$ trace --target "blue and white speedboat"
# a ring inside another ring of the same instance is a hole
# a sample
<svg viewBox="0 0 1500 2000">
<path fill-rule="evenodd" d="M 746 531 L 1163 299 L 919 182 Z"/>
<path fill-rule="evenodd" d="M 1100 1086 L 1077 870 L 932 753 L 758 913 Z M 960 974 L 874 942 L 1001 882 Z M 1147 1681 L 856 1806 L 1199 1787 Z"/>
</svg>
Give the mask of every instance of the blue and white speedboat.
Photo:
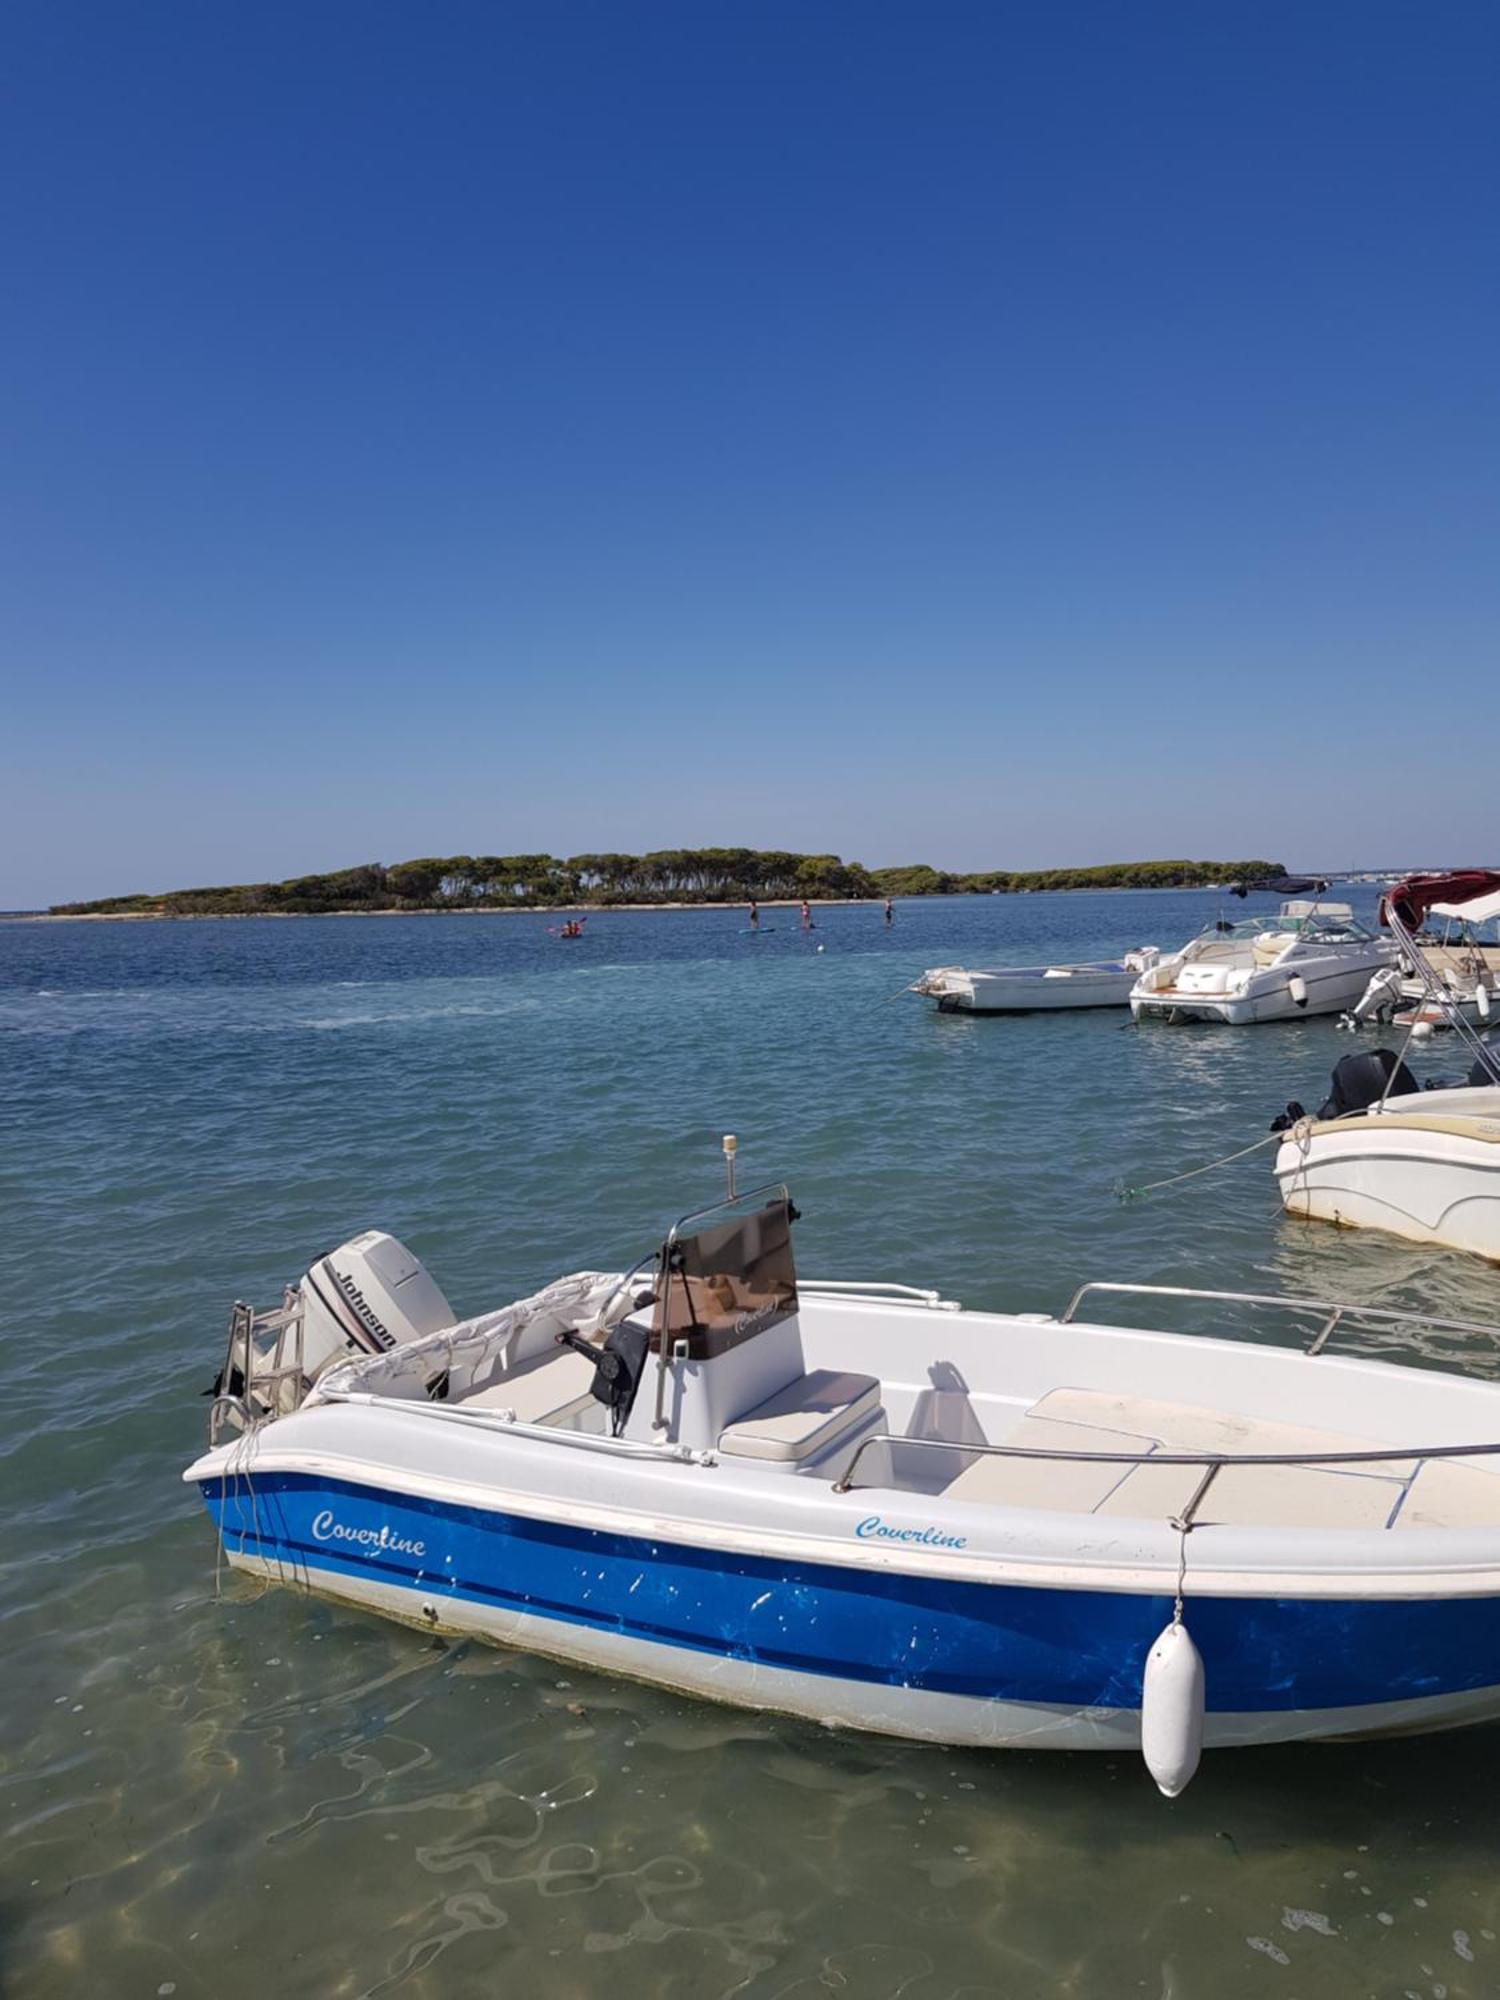
<svg viewBox="0 0 1500 2000">
<path fill-rule="evenodd" d="M 321 1259 L 273 1312 L 235 1308 L 206 1451 L 190 1468 L 233 1566 L 433 1632 L 494 1640 L 722 1701 L 946 1744 L 1144 1750 L 1162 1788 L 1175 1793 L 1208 1747 L 1434 1729 L 1500 1715 L 1500 1385 L 1327 1351 L 1341 1313 L 1393 1326 L 1400 1315 L 1328 1306 L 1313 1351 L 1100 1323 L 1077 1316 L 1087 1286 L 1060 1318 L 976 1312 L 908 1287 L 798 1282 L 790 1248 L 795 1211 L 779 1186 L 727 1202 L 676 1224 L 659 1249 L 626 1274 L 578 1273 L 502 1309 L 459 1320 L 415 1256 L 373 1231 Z"/>
</svg>

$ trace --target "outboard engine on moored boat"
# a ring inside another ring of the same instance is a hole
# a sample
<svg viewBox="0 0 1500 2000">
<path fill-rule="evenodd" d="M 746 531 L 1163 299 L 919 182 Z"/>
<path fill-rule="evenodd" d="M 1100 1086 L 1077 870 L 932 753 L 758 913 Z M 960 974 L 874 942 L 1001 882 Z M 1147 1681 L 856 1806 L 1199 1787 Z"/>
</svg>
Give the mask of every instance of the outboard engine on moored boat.
<svg viewBox="0 0 1500 2000">
<path fill-rule="evenodd" d="M 303 1278 L 298 1289 L 302 1307 L 304 1372 L 313 1379 L 333 1357 L 355 1352 L 380 1353 L 454 1324 L 457 1316 L 422 1262 L 392 1235 L 372 1229 L 354 1237 L 319 1260 Z"/>
<path fill-rule="evenodd" d="M 1332 1072 L 1330 1093 L 1316 1114 L 1319 1121 L 1333 1120 L 1364 1111 L 1385 1097 L 1407 1095 L 1420 1089 L 1416 1080 L 1394 1052 L 1384 1047 L 1352 1054 L 1341 1059 Z M 1287 1131 L 1309 1114 L 1295 1099 L 1270 1123 L 1270 1132 Z"/>
<path fill-rule="evenodd" d="M 260 1313 L 240 1303 L 232 1310 L 225 1364 L 211 1390 L 216 1399 L 212 1431 L 221 1419 L 237 1424 L 297 1409 L 319 1376 L 332 1364 L 353 1354 L 380 1354 L 456 1324 L 457 1315 L 421 1261 L 391 1234 L 369 1229 L 318 1259 L 296 1287 L 288 1285 L 281 1306 Z"/>
</svg>

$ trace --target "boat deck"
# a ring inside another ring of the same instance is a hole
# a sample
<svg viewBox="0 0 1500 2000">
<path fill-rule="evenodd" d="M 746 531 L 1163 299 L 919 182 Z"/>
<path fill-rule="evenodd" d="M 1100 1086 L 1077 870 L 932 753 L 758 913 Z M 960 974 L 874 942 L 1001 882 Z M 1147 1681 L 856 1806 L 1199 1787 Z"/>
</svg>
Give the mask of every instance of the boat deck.
<svg viewBox="0 0 1500 2000">
<path fill-rule="evenodd" d="M 859 1484 L 878 1483 L 968 1504 L 1139 1519 L 1173 1519 L 1190 1503 L 1206 1468 L 1197 1464 L 1152 1464 L 1166 1454 L 1272 1455 L 1313 1460 L 1319 1452 L 1380 1451 L 1382 1440 L 1131 1394 L 1063 1386 L 1053 1388 L 1016 1416 L 989 1402 L 984 1426 L 971 1406 L 964 1430 L 946 1434 L 952 1451 L 910 1450 L 893 1434 L 884 1472 L 869 1460 Z M 1500 1472 L 1454 1459 L 1409 1457 L 1349 1465 L 1289 1464 L 1226 1465 L 1217 1473 L 1194 1517 L 1200 1526 L 1426 1529 L 1442 1527 L 1500 1527 Z M 871 1377 L 816 1368 L 725 1430 L 719 1444 L 725 1458 L 830 1482 L 844 1470 L 852 1443 L 897 1397 Z M 603 1414 L 590 1395 L 593 1369 L 581 1355 L 567 1351 L 531 1364 L 464 1401 L 465 1408 L 506 1410 L 519 1422 L 566 1429 L 590 1424 Z M 1019 1457 L 977 1449 L 983 1443 L 1044 1454 L 1140 1454 L 1141 1463 L 1113 1463 L 1077 1457 Z"/>
<path fill-rule="evenodd" d="M 1157 1453 L 1273 1454 L 1312 1458 L 1316 1453 L 1382 1449 L 1381 1441 L 1125 1394 L 1061 1387 L 1040 1398 L 997 1443 L 1042 1451 L 1144 1453 L 1148 1462 L 1136 1465 L 978 1455 L 946 1488 L 946 1497 L 985 1504 L 1140 1518 L 1171 1518 L 1187 1505 L 1203 1473 L 1194 1465 L 1151 1465 L 1148 1460 Z M 1500 1526 L 1500 1474 L 1453 1460 L 1411 1458 L 1326 1467 L 1313 1464 L 1227 1466 L 1218 1473 L 1194 1519 L 1200 1525 L 1401 1529 Z"/>
</svg>

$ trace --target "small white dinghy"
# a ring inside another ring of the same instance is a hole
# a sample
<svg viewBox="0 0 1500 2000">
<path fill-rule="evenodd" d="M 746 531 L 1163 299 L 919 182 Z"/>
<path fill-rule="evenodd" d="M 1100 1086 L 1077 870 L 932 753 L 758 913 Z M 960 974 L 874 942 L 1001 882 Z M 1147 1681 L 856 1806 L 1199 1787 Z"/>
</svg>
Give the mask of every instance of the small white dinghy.
<svg viewBox="0 0 1500 2000">
<path fill-rule="evenodd" d="M 1141 1286 L 1083 1287 L 1061 1317 L 973 1312 L 907 1286 L 797 1282 L 786 1189 L 771 1186 L 687 1217 L 626 1274 L 578 1273 L 501 1309 L 458 1320 L 415 1256 L 373 1231 L 325 1256 L 273 1311 L 235 1308 L 205 1451 L 183 1475 L 199 1489 L 230 1564 L 257 1576 L 434 1632 L 479 1637 L 729 1703 L 907 1737 L 996 1748 L 1141 1749 L 1164 1792 L 1180 1792 L 1203 1748 L 1426 1730 L 1500 1716 L 1500 1385 L 1327 1351 L 1340 1320 L 1401 1330 L 1393 1311 Z M 1097 1289 L 1208 1302 L 1219 1325 L 1247 1305 L 1315 1314 L 1321 1328 L 1307 1350 L 1084 1321 L 1078 1307 Z"/>
<path fill-rule="evenodd" d="M 1076 964 L 999 968 L 938 967 L 926 971 L 910 990 L 936 1000 L 939 1011 L 1020 1012 L 1126 1006 L 1136 981 L 1158 961 L 1159 953 L 1155 947 L 1142 947 L 1117 960 Z"/>
</svg>

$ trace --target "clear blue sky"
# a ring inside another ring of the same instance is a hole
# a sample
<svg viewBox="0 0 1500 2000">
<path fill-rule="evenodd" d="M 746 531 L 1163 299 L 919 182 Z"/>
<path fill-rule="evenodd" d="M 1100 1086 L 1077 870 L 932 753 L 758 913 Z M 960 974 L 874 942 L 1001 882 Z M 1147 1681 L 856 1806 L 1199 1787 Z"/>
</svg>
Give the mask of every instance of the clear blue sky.
<svg viewBox="0 0 1500 2000">
<path fill-rule="evenodd" d="M 0 907 L 440 853 L 737 843 L 831 849 L 868 861 L 1020 866 L 1154 855 L 1270 855 L 1298 865 L 1500 854 L 1491 746 L 1500 614 L 1500 6 L 1484 4 L 951 3 L 579 4 L 15 0 L 1 32 L 0 539 Z"/>
</svg>

